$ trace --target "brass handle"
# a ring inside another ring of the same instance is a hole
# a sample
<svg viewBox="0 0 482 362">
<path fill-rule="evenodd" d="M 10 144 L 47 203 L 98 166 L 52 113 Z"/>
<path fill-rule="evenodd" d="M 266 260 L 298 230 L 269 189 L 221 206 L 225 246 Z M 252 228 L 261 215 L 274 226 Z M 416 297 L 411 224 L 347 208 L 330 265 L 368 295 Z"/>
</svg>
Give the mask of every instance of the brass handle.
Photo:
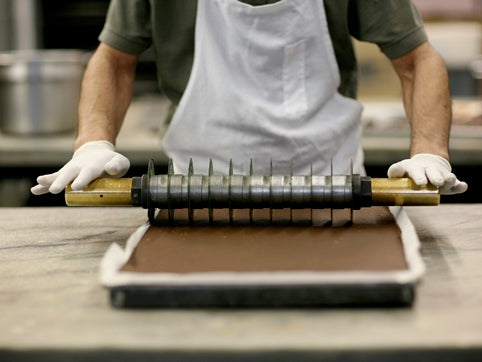
<svg viewBox="0 0 482 362">
<path fill-rule="evenodd" d="M 388 206 L 392 205 L 403 206 L 434 206 L 440 204 L 440 196 L 438 188 L 432 185 L 418 186 L 411 178 L 372 178 L 372 205 L 383 205 Z"/>
<path fill-rule="evenodd" d="M 68 206 L 132 206 L 131 190 L 132 188 L 132 178 L 100 178 L 93 181 L 82 190 L 80 191 L 73 191 L 68 185 L 65 191 L 65 201 Z"/>
</svg>

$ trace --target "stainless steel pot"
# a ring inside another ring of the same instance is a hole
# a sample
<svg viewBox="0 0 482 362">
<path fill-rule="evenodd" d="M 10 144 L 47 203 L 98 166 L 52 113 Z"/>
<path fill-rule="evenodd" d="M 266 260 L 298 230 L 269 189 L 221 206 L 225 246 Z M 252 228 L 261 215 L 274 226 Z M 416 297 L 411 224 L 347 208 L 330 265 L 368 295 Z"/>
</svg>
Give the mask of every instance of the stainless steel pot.
<svg viewBox="0 0 482 362">
<path fill-rule="evenodd" d="M 75 129 L 77 121 L 77 106 L 80 94 L 81 81 L 85 67 L 85 53 L 79 50 L 30 50 L 26 51 L 0 52 L 0 131 L 10 134 L 37 135 L 67 132 Z"/>
</svg>

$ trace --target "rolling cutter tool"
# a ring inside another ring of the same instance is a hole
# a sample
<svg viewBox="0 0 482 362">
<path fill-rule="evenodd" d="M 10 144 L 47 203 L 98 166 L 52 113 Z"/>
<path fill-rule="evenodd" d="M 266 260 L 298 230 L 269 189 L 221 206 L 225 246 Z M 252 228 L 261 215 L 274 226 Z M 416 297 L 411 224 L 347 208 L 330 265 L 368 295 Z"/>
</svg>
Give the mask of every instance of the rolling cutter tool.
<svg viewBox="0 0 482 362">
<path fill-rule="evenodd" d="M 214 175 L 212 161 L 210 161 L 208 175 L 195 174 L 191 160 L 188 175 L 175 174 L 171 160 L 169 160 L 167 174 L 155 175 L 154 162 L 150 159 L 147 173 L 139 177 L 125 178 L 100 178 L 92 182 L 80 191 L 74 191 L 68 186 L 65 191 L 65 201 L 68 206 L 140 206 L 148 210 L 149 221 L 154 222 L 155 209 L 167 209 L 171 219 L 174 209 L 187 209 L 191 222 L 194 209 L 209 209 L 209 217 L 212 222 L 213 209 L 229 209 L 231 219 L 233 209 L 250 209 L 250 216 L 253 209 L 280 209 L 284 208 L 295 209 L 343 209 L 358 210 L 363 207 L 400 205 L 439 205 L 440 195 L 437 187 L 430 185 L 418 186 L 409 178 L 373 178 L 351 173 L 347 175 L 334 175 L 322 176 L 311 173 L 307 175 L 283 175 L 273 174 L 271 165 L 269 175 L 254 175 L 252 162 L 249 175 L 238 175 L 233 173 L 232 161 L 227 175 Z"/>
<path fill-rule="evenodd" d="M 212 222 L 213 209 L 229 208 L 231 221 L 233 209 L 250 209 L 250 216 L 253 209 L 267 208 L 271 210 L 284 208 L 297 209 L 309 208 L 314 209 L 343 209 L 358 210 L 364 207 L 400 205 L 439 205 L 440 195 L 437 187 L 430 185 L 418 186 L 409 178 L 373 178 L 351 173 L 347 175 L 316 175 L 312 173 L 308 175 L 284 175 L 272 174 L 272 165 L 270 175 L 259 175 L 253 174 L 252 162 L 249 175 L 234 174 L 231 161 L 229 175 L 215 175 L 211 160 L 208 175 L 195 174 L 191 160 L 188 175 L 174 174 L 172 160 L 169 161 L 167 174 L 156 175 L 152 159 L 148 165 L 148 172 L 140 177 L 124 178 L 99 178 L 80 191 L 74 191 L 68 186 L 65 192 L 66 204 L 70 206 L 140 206 L 148 210 L 149 221 L 154 222 L 155 209 L 167 209 L 171 219 L 174 209 L 188 209 L 189 221 L 193 221 L 193 209 L 209 209 L 209 217 Z"/>
</svg>

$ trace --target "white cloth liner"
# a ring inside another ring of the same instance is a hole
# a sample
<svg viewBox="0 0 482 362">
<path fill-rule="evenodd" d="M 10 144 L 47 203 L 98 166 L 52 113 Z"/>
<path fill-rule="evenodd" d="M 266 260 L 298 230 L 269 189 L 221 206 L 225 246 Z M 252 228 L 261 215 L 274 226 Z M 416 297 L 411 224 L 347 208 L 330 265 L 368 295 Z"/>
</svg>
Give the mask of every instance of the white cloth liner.
<svg viewBox="0 0 482 362">
<path fill-rule="evenodd" d="M 219 272 L 185 273 L 181 274 L 173 273 L 146 273 L 126 272 L 120 270 L 129 259 L 140 240 L 149 227 L 149 222 L 141 226 L 128 238 L 124 251 L 118 244 L 113 243 L 103 257 L 100 267 L 100 281 L 106 287 L 110 287 L 134 285 L 168 285 L 172 286 L 217 285 L 288 285 L 292 284 L 307 285 L 340 284 L 359 284 L 390 283 L 405 284 L 418 282 L 425 272 L 425 267 L 420 252 L 420 243 L 414 227 L 404 209 L 398 206 L 389 207 L 401 231 L 401 236 L 405 258 L 409 268 L 405 270 L 381 271 L 289 271 L 267 272 Z"/>
</svg>

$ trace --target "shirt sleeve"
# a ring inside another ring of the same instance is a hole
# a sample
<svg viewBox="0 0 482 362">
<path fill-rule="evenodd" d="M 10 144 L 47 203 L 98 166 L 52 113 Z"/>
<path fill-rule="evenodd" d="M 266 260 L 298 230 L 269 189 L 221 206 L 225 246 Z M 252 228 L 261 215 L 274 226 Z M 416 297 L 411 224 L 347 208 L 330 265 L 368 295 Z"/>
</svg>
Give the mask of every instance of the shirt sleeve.
<svg viewBox="0 0 482 362">
<path fill-rule="evenodd" d="M 150 8 L 148 0 L 111 0 L 103 29 L 100 34 L 98 39 L 116 49 L 130 54 L 137 55 L 149 48 L 152 42 L 151 33 Z"/>
<path fill-rule="evenodd" d="M 401 56 L 427 41 L 427 36 L 425 32 L 421 16 L 414 4 L 409 0 L 352 0 L 349 7 L 350 19 L 349 27 L 351 35 L 360 40 L 377 44 L 383 53 L 392 59 Z"/>
</svg>

